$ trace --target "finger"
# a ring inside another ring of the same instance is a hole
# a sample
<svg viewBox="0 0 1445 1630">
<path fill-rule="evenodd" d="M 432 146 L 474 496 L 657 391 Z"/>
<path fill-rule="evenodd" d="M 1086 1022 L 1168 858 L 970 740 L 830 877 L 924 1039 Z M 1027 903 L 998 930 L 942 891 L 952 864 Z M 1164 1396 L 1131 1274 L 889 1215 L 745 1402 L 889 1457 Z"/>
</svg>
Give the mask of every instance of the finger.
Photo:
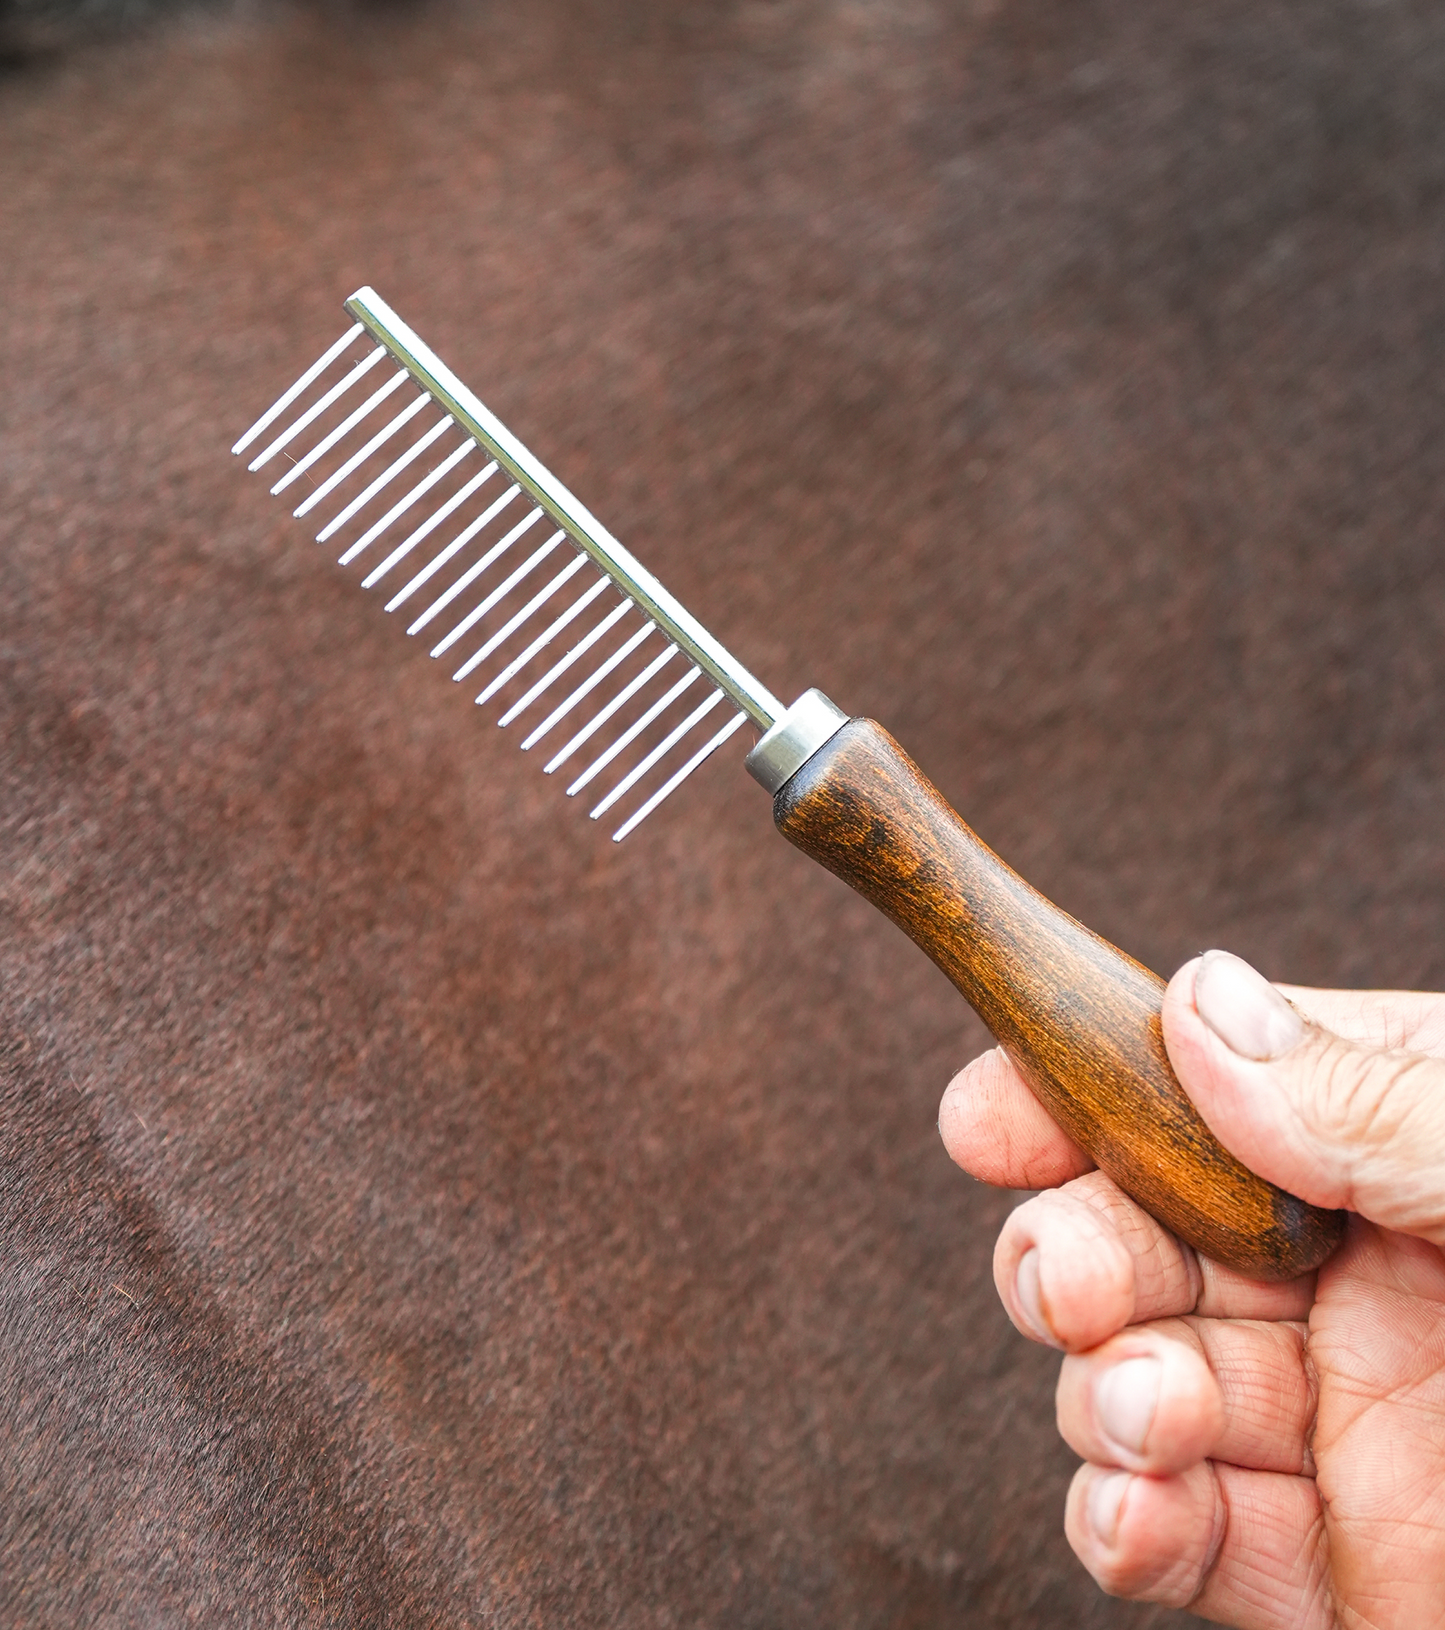
<svg viewBox="0 0 1445 1630">
<path fill-rule="evenodd" d="M 1130 1328 L 1091 1351 L 1064 1359 L 1056 1396 L 1059 1432 L 1078 1454 L 1096 1464 L 1156 1475 L 1176 1475 L 1207 1458 L 1248 1469 L 1298 1474 L 1314 1470 L 1306 1444 L 1314 1413 L 1314 1392 L 1304 1364 L 1304 1326 L 1296 1324 L 1183 1318 Z"/>
<path fill-rule="evenodd" d="M 1250 1319 L 1270 1321 L 1306 1320 L 1315 1299 L 1316 1276 L 1312 1272 L 1292 1281 L 1269 1283 L 1258 1281 L 1222 1264 L 1200 1256 L 1199 1262 L 1204 1286 L 1193 1310 L 1200 1317 L 1224 1319 Z"/>
<path fill-rule="evenodd" d="M 1006 1220 L 995 1249 L 994 1272 L 999 1295 L 1017 1328 L 1034 1339 L 1072 1352 L 1090 1349 L 1131 1325 L 1197 1311 L 1208 1316 L 1278 1320 L 1305 1318 L 1313 1297 L 1313 1277 L 1277 1285 L 1260 1284 L 1198 1257 L 1099 1172 L 1094 1172 L 1024 1202 Z"/>
<path fill-rule="evenodd" d="M 950 1157 L 973 1176 L 996 1186 L 1032 1189 L 1053 1187 L 1092 1169 L 1092 1162 L 1053 1121 L 1000 1048 L 995 1048 L 974 1060 L 955 1076 L 944 1093 L 939 1114 L 939 1130 Z"/>
<path fill-rule="evenodd" d="M 1330 1630 L 1334 1621 L 1328 1590 L 1328 1559 L 1320 1501 L 1313 1478 L 1246 1470 L 1206 1462 L 1178 1476 L 1159 1479 L 1085 1465 L 1076 1473 L 1066 1504 L 1065 1528 L 1072 1547 L 1103 1589 L 1110 1594 L 1180 1607 L 1244 1630 Z"/>
<path fill-rule="evenodd" d="M 1323 990 L 1277 983 L 1276 988 L 1311 1021 L 1348 1040 L 1371 1047 L 1424 1053 L 1434 1056 L 1445 1056 L 1445 994 L 1368 990 Z"/>
<path fill-rule="evenodd" d="M 1419 1053 L 1364 1047 L 1311 1023 L 1249 965 L 1224 952 L 1210 952 L 1179 970 L 1165 992 L 1163 1033 L 1174 1071 L 1214 1132 L 1244 1163 L 1282 1187 L 1319 1206 L 1352 1208 L 1384 1226 L 1445 1243 L 1445 1062 Z"/>
</svg>

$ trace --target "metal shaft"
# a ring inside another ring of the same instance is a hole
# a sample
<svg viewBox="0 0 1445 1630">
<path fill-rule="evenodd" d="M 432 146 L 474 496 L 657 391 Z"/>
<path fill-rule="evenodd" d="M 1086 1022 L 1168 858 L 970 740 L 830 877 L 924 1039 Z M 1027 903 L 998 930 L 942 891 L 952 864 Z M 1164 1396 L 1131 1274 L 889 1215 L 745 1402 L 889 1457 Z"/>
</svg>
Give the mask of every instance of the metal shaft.
<svg viewBox="0 0 1445 1630">
<path fill-rule="evenodd" d="M 760 730 L 766 732 L 786 713 L 783 704 L 714 638 L 554 475 L 531 455 L 372 289 L 364 287 L 346 301 L 346 308 L 416 380 L 505 469 L 627 595 L 740 707 Z"/>
</svg>

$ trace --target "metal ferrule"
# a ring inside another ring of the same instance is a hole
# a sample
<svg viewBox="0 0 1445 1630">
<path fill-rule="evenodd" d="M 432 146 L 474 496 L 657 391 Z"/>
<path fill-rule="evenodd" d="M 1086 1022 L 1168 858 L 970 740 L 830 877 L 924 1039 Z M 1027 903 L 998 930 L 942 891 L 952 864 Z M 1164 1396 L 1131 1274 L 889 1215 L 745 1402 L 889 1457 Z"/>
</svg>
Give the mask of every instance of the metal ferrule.
<svg viewBox="0 0 1445 1630">
<path fill-rule="evenodd" d="M 745 759 L 747 771 L 771 794 L 775 794 L 798 769 L 847 722 L 850 718 L 815 687 L 807 691 L 770 727 Z"/>
</svg>

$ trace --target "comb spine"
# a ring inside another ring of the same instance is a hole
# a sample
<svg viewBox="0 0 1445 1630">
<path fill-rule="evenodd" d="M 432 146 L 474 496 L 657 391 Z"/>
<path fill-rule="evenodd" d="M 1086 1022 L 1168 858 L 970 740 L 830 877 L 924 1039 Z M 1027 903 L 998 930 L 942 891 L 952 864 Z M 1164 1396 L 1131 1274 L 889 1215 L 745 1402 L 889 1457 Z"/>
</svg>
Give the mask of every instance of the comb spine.
<svg viewBox="0 0 1445 1630">
<path fill-rule="evenodd" d="M 482 444 L 619 587 L 765 732 L 786 710 L 776 697 L 729 653 L 597 519 L 561 482 L 533 457 L 371 288 L 362 287 L 345 302 L 346 308 L 466 432 Z"/>
</svg>

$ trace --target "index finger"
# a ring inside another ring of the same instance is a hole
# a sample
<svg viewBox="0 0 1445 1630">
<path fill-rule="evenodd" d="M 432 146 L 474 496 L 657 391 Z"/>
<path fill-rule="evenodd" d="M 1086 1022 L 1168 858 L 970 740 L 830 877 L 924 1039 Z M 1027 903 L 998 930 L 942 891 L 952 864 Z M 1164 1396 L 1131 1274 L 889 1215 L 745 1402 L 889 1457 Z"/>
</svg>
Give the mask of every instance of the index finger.
<svg viewBox="0 0 1445 1630">
<path fill-rule="evenodd" d="M 939 1131 L 950 1157 L 970 1174 L 995 1186 L 1032 1189 L 1053 1188 L 1093 1169 L 1093 1160 L 1054 1123 L 1000 1047 L 976 1058 L 953 1078 L 944 1094 L 939 1111 Z"/>
</svg>

